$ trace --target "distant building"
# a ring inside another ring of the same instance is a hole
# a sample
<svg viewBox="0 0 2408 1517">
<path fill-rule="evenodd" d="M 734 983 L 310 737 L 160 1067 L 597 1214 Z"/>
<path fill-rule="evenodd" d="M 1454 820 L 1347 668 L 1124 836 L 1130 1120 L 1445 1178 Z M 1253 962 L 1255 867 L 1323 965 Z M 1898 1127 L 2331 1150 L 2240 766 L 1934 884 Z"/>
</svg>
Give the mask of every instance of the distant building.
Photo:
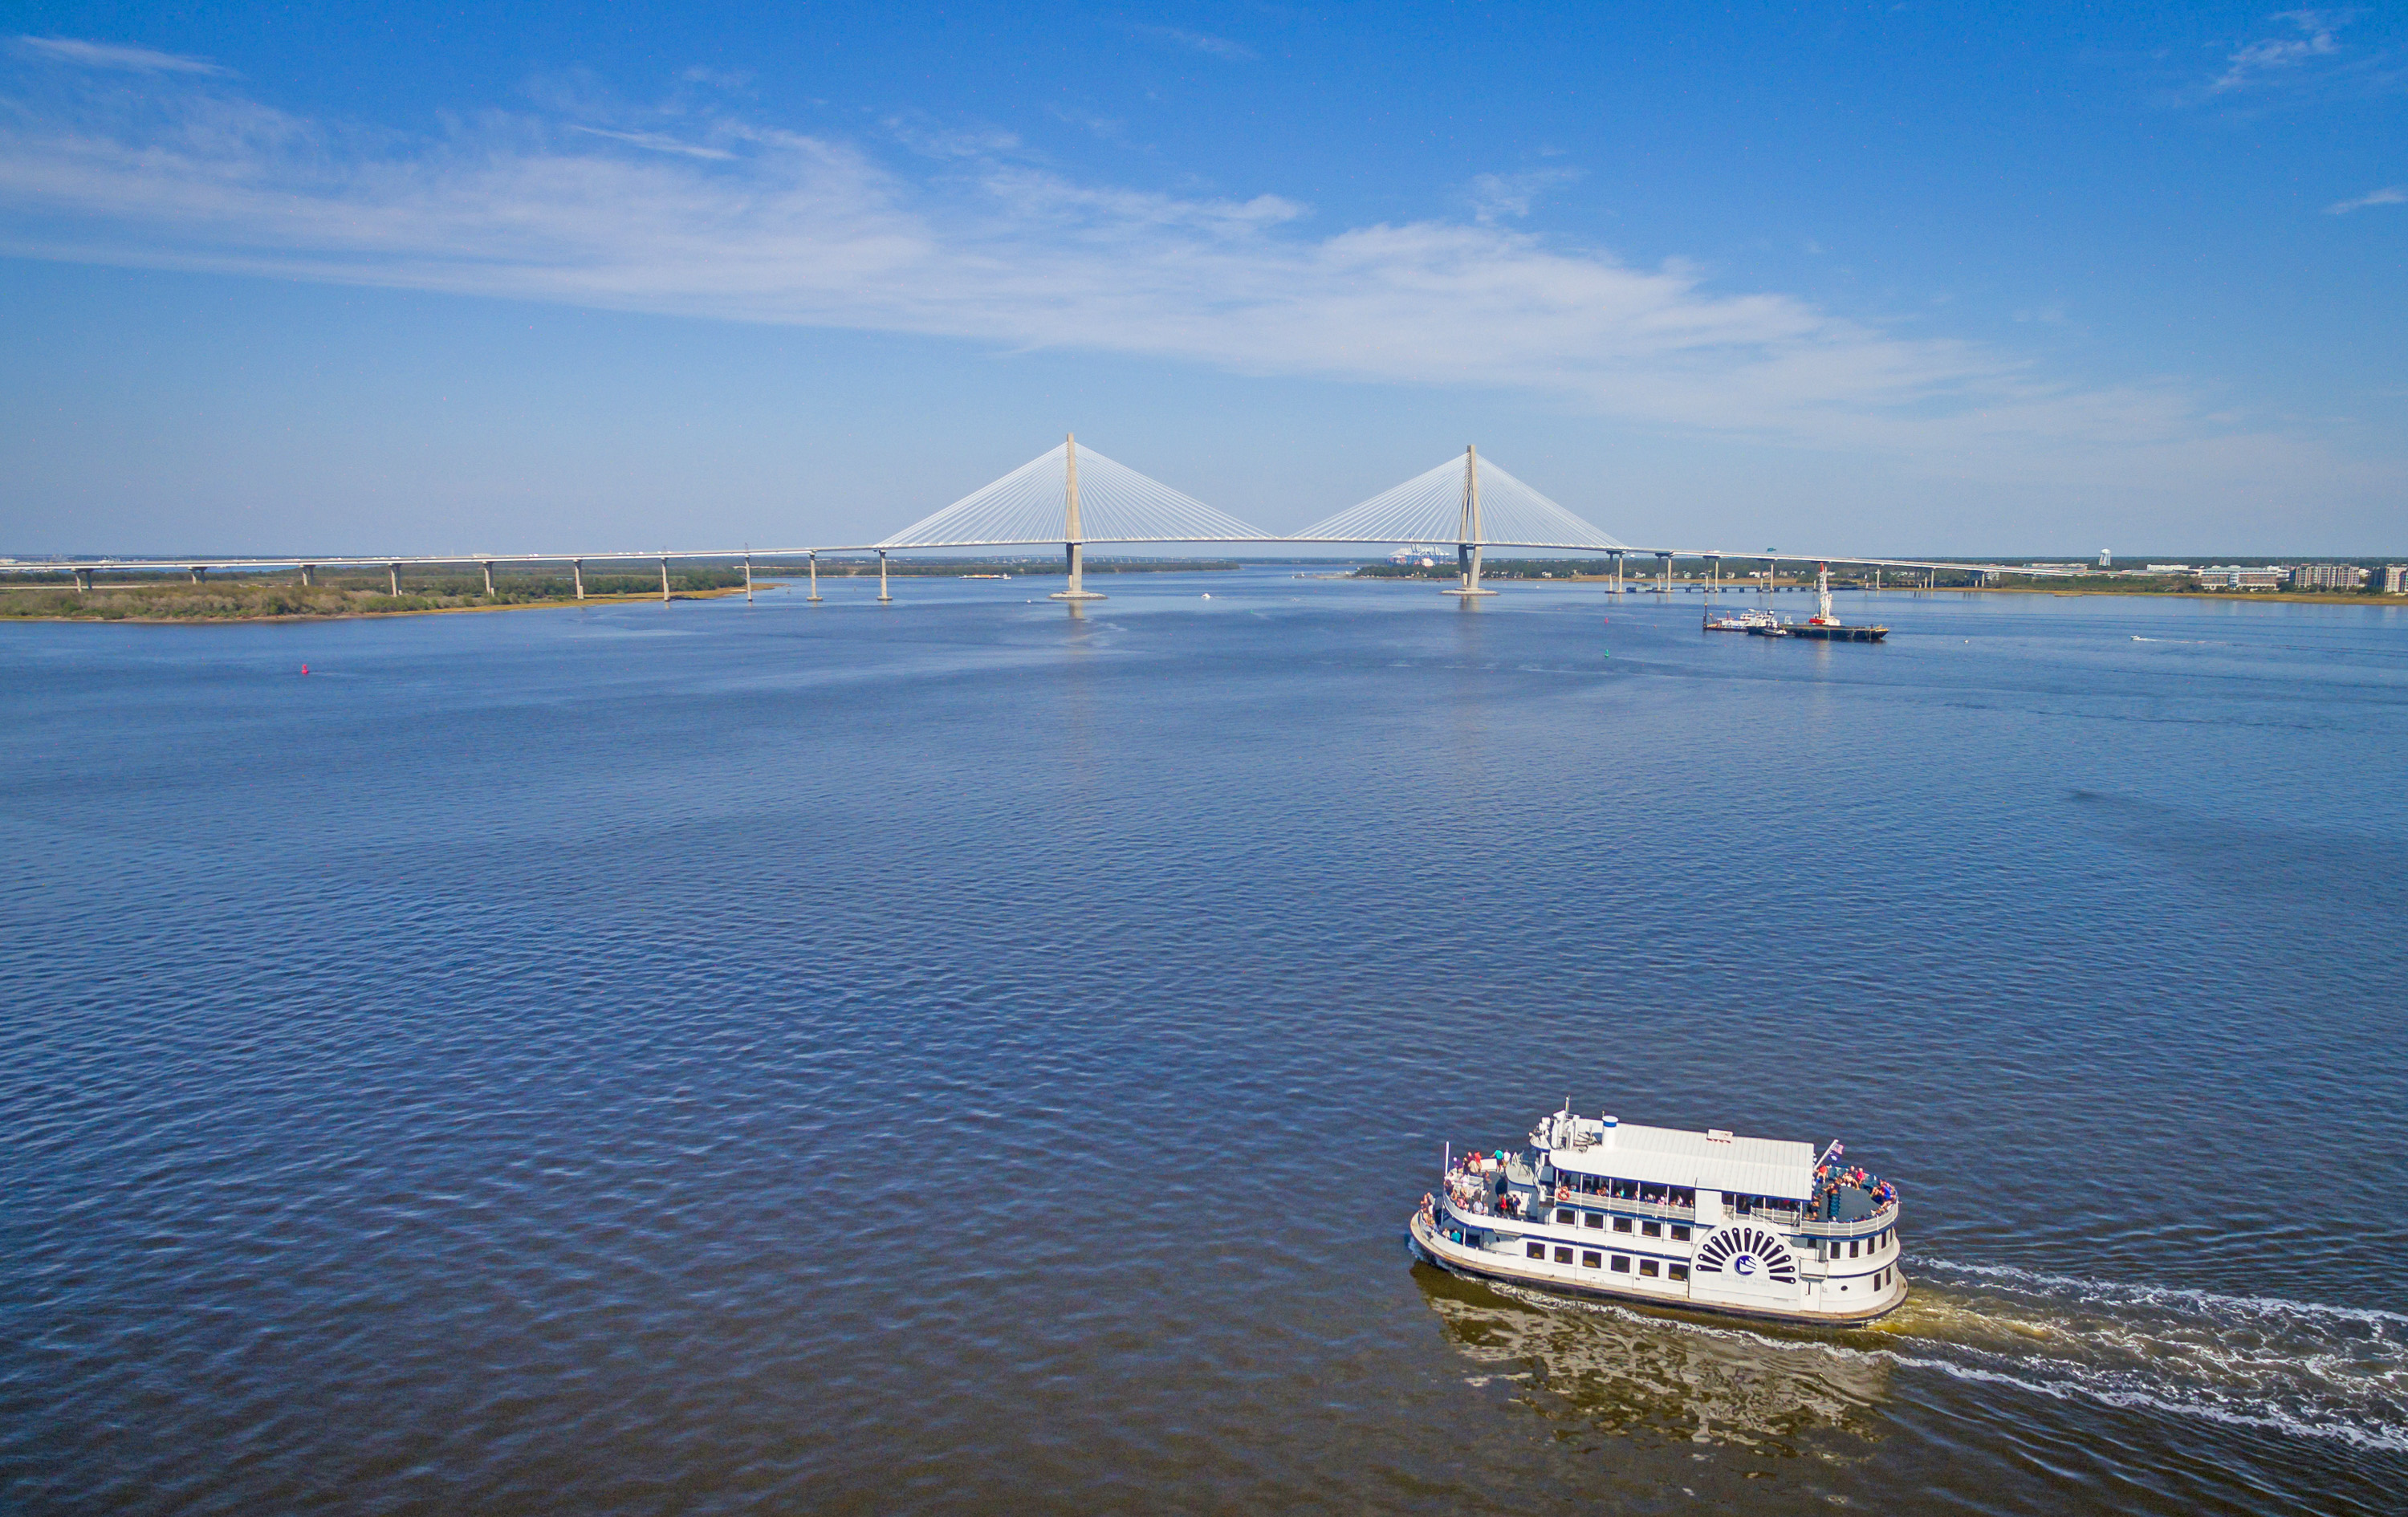
<svg viewBox="0 0 2408 1517">
<path fill-rule="evenodd" d="M 2363 586 L 2369 578 L 2369 570 L 2354 565 L 2325 563 L 2301 565 L 2292 570 L 2292 583 L 2299 588 L 2356 590 Z"/>
<path fill-rule="evenodd" d="M 2408 565 L 2389 565 L 2384 569 L 2383 594 L 2408 594 Z"/>
<path fill-rule="evenodd" d="M 2145 565 L 2145 572 L 2152 574 L 2171 574 L 2190 573 L 2192 566 L 2186 564 L 2163 564 L 2153 563 Z"/>
<path fill-rule="evenodd" d="M 2224 565 L 2202 567 L 2197 571 L 2202 587 L 2213 589 L 2259 590 L 2279 589 L 2287 578 L 2287 571 L 2276 566 L 2252 567 Z"/>
</svg>

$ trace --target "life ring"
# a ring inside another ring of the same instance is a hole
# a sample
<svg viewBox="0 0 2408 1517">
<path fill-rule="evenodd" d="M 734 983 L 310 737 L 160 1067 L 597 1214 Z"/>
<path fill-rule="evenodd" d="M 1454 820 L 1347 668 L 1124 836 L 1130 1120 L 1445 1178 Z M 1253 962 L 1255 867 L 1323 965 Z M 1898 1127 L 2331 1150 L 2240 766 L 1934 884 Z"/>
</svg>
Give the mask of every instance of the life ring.
<svg viewBox="0 0 2408 1517">
<path fill-rule="evenodd" d="M 1568 1202 L 1570 1197 L 1570 1192 L 1568 1184 L 1560 1181 L 1555 1190 L 1555 1200 L 1559 1203 Z"/>
</svg>

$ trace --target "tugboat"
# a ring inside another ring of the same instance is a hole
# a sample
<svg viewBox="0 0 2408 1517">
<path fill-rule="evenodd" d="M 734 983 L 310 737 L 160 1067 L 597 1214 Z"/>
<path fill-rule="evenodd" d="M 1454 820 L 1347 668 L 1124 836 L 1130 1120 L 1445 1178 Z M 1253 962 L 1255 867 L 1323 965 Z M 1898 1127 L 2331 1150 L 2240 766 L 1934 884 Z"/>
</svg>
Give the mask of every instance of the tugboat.
<svg viewBox="0 0 2408 1517">
<path fill-rule="evenodd" d="M 1818 565 L 1818 610 L 1815 616 L 1803 623 L 1775 623 L 1770 626 L 1751 625 L 1746 629 L 1753 635 L 1799 637 L 1828 641 L 1878 642 L 1885 637 L 1888 629 L 1884 625 L 1845 626 L 1833 615 L 1828 563 Z"/>
<path fill-rule="evenodd" d="M 1835 1141 L 1818 1154 L 1810 1143 L 1738 1137 L 1720 1128 L 1698 1132 L 1579 1117 L 1565 1108 L 1541 1120 L 1522 1151 L 1448 1155 L 1440 1191 L 1426 1195 L 1408 1226 L 1412 1245 L 1425 1259 L 1455 1273 L 1572 1295 L 1798 1324 L 1843 1325 L 1873 1322 L 1905 1301 L 1897 1187 L 1857 1168 L 1842 1168 L 1842 1145 Z"/>
<path fill-rule="evenodd" d="M 1778 619 L 1768 608 L 1751 608 L 1734 613 L 1706 614 L 1702 630 L 1747 632 L 1759 628 L 1777 628 L 1780 624 Z"/>
</svg>

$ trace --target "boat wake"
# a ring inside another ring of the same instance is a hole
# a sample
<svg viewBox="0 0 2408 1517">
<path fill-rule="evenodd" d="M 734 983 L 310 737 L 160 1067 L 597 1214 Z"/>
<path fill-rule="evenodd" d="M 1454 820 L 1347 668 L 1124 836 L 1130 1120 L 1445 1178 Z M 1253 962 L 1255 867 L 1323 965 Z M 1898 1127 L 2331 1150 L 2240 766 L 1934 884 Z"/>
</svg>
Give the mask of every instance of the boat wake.
<svg viewBox="0 0 2408 1517">
<path fill-rule="evenodd" d="M 1500 1294 L 1555 1313 L 1569 1309 L 1610 1322 L 1626 1376 L 1634 1363 L 1623 1339 L 1636 1327 L 1663 1345 L 1672 1334 L 1745 1346 L 1746 1376 L 1715 1376 L 1719 1354 L 1686 1357 L 1678 1381 L 1691 1396 L 1726 1379 L 1758 1389 L 1767 1375 L 1791 1394 L 1812 1386 L 1810 1422 L 1842 1427 L 1854 1420 L 1841 1404 L 1867 1407 L 1884 1397 L 1891 1370 L 1928 1371 L 2062 1400 L 2080 1400 L 2393 1453 L 2408 1452 L 2408 1313 L 2128 1284 L 1928 1258 L 1908 1260 L 1914 1293 L 1899 1310 L 1872 1325 L 1836 1336 L 1661 1316 L 1604 1302 L 1575 1302 L 1510 1287 Z M 1763 1420 L 1760 1395 L 1711 1397 L 1725 1431 Z"/>
<path fill-rule="evenodd" d="M 1899 1364 L 1975 1380 L 2007 1382 L 2050 1397 L 2077 1397 L 2392 1452 L 2408 1452 L 2408 1313 L 2048 1275 L 2014 1267 L 1927 1258 L 1909 1262 L 1916 1288 L 1904 1308 L 1872 1330 L 1902 1340 L 1876 1351 Z"/>
</svg>

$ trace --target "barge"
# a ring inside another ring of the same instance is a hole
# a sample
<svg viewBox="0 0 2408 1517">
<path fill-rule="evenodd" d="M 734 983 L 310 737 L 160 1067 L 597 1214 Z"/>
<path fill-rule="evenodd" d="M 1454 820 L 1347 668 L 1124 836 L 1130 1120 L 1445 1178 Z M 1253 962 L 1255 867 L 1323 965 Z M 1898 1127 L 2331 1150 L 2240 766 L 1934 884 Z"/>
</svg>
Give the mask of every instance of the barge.
<svg viewBox="0 0 2408 1517">
<path fill-rule="evenodd" d="M 1445 1181 L 1414 1212 L 1408 1230 L 1417 1253 L 1454 1273 L 1575 1295 L 1798 1324 L 1841 1325 L 1869 1323 L 1895 1309 L 1907 1298 L 1896 1185 L 1841 1164 L 1842 1146 L 1740 1137 L 1718 1128 L 1697 1132 L 1575 1116 L 1567 1105 L 1541 1121 L 1521 1151 L 1447 1156 Z"/>
<path fill-rule="evenodd" d="M 1783 623 L 1767 611 L 1748 614 L 1757 619 L 1747 622 L 1742 628 L 1752 636 L 1784 637 L 1826 641 L 1881 642 L 1889 631 L 1885 625 L 1846 626 L 1833 615 L 1828 565 L 1819 565 L 1817 614 L 1804 622 Z M 1732 630 L 1727 623 L 1716 630 Z"/>
</svg>

